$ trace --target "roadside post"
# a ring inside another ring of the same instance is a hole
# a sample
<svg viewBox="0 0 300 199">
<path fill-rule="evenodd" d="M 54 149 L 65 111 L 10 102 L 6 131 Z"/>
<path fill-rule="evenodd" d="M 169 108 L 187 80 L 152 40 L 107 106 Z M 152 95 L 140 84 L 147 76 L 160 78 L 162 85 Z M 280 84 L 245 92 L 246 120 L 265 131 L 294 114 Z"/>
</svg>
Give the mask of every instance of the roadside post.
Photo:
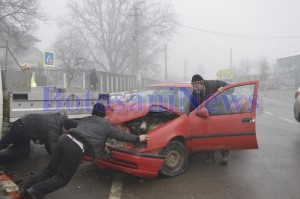
<svg viewBox="0 0 300 199">
<path fill-rule="evenodd" d="M 47 69 L 47 86 L 49 86 L 49 67 L 54 67 L 55 63 L 55 53 L 52 51 L 44 51 L 44 56 L 43 63 L 45 67 L 46 65 Z"/>
</svg>

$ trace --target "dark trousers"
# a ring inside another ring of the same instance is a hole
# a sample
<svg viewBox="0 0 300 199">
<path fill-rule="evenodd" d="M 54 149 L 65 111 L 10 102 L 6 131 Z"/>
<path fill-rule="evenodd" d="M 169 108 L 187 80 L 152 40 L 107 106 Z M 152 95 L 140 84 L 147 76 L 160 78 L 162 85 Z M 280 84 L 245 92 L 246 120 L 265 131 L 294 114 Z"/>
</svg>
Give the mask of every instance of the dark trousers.
<svg viewBox="0 0 300 199">
<path fill-rule="evenodd" d="M 21 190 L 27 190 L 34 198 L 41 199 L 47 194 L 65 186 L 70 180 L 75 173 L 81 161 L 83 156 L 83 152 L 79 146 L 66 135 L 62 135 L 59 139 L 58 143 L 52 155 L 47 167 L 40 172 L 35 175 L 27 182 L 22 186 Z"/>
<path fill-rule="evenodd" d="M 222 150 L 221 153 L 222 157 L 228 157 L 229 155 L 229 150 Z"/>
<path fill-rule="evenodd" d="M 29 154 L 30 150 L 30 139 L 25 138 L 24 133 L 24 125 L 21 119 L 18 119 L 13 123 L 11 128 L 3 137 L 0 141 L 0 163 L 6 163 L 20 159 L 25 157 Z M 8 150 L 7 148 L 12 144 L 14 145 Z"/>
<path fill-rule="evenodd" d="M 206 159 L 214 158 L 214 151 L 207 151 L 206 154 Z M 229 150 L 221 150 L 222 159 L 224 157 L 228 157 L 229 155 Z"/>
</svg>

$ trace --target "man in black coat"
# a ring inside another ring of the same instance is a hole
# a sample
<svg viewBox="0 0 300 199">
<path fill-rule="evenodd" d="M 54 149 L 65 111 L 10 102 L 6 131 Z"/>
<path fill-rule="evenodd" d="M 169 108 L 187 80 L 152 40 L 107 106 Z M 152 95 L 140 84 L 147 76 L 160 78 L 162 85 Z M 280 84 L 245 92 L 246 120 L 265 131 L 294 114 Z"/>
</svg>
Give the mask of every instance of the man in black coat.
<svg viewBox="0 0 300 199">
<path fill-rule="evenodd" d="M 96 71 L 97 70 L 93 69 L 90 75 L 90 84 L 92 88 L 92 90 L 95 90 L 96 92 L 97 88 L 98 79 L 97 76 Z"/>
<path fill-rule="evenodd" d="M 50 154 L 55 147 L 57 143 L 59 138 L 62 134 L 63 126 L 67 129 L 76 127 L 76 122 L 68 119 L 64 116 L 58 113 L 50 114 L 30 114 L 15 121 L 12 125 L 10 129 L 3 137 L 0 141 L 0 163 L 5 164 L 25 157 L 29 155 L 30 149 L 30 141 L 32 140 L 36 143 L 45 144 L 45 147 Z"/>
<path fill-rule="evenodd" d="M 119 140 L 130 142 L 144 142 L 150 138 L 146 135 L 142 135 L 138 136 L 124 132 L 117 128 L 112 126 L 104 117 L 106 113 L 106 109 L 104 105 L 100 103 L 98 103 L 93 106 L 92 116 L 87 117 L 79 121 L 78 126 L 70 130 L 59 138 L 58 144 L 46 168 L 34 176 L 21 187 L 20 191 L 21 195 L 25 195 L 26 199 L 34 198 L 37 199 L 41 199 L 47 194 L 67 185 L 67 184 L 75 173 L 85 153 L 87 153 L 93 157 L 94 162 L 101 157 L 101 153 L 105 146 L 107 138 L 110 137 Z"/>
<path fill-rule="evenodd" d="M 193 87 L 192 97 L 191 102 L 190 108 L 190 112 L 192 111 L 213 94 L 217 92 L 217 91 L 221 91 L 224 86 L 228 85 L 227 83 L 219 80 L 204 80 L 199 74 L 195 74 L 192 78 L 191 83 Z M 222 163 L 227 163 L 228 161 L 229 154 L 229 150 L 223 150 L 221 151 L 222 159 Z M 210 163 L 214 161 L 214 151 L 209 151 L 211 152 L 207 152 L 207 156 L 205 162 Z"/>
</svg>

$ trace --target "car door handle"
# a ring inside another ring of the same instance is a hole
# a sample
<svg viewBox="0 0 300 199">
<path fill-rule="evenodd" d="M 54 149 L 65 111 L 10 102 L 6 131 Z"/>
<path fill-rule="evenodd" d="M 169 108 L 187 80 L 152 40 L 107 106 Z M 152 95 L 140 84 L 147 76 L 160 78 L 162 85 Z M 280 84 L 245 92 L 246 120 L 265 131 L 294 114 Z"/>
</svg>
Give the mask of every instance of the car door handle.
<svg viewBox="0 0 300 199">
<path fill-rule="evenodd" d="M 254 119 L 252 118 L 242 118 L 242 123 L 253 123 L 254 121 Z"/>
</svg>

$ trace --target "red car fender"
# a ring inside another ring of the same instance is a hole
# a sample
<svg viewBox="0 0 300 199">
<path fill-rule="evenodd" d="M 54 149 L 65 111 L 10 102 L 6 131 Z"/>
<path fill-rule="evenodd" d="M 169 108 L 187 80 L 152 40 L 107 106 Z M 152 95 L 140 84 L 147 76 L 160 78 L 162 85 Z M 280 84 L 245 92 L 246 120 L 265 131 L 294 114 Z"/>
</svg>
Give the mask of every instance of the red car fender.
<svg viewBox="0 0 300 199">
<path fill-rule="evenodd" d="M 184 114 L 179 117 L 162 125 L 154 130 L 148 133 L 150 140 L 147 141 L 147 148 L 145 149 L 140 150 L 140 152 L 153 151 L 159 151 L 165 147 L 166 147 L 169 142 L 174 139 L 180 137 L 186 140 L 189 137 L 190 127 L 188 120 L 188 118 L 186 114 Z M 187 150 L 189 151 L 188 147 Z"/>
</svg>

